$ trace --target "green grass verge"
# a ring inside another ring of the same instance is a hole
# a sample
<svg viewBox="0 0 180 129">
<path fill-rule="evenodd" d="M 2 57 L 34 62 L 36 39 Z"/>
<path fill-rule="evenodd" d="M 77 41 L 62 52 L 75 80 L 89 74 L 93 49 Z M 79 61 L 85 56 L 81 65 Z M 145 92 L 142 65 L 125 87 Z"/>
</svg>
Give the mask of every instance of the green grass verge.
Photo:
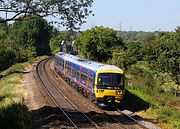
<svg viewBox="0 0 180 129">
<path fill-rule="evenodd" d="M 30 66 L 33 62 L 46 58 L 46 56 L 42 56 L 44 57 L 40 57 L 34 58 L 27 62 L 14 65 L 8 69 L 4 71 L 3 70 L 0 74 L 2 78 L 0 80 L 0 128 L 5 129 L 30 129 L 33 127 L 31 117 L 25 104 L 24 101 L 26 94 L 26 92 L 22 86 L 21 83 L 22 78 L 25 67 L 26 67 Z"/>
<path fill-rule="evenodd" d="M 176 107 L 179 107 L 180 98 L 174 96 L 166 93 L 160 93 L 156 92 L 156 89 L 146 88 L 147 87 L 139 88 L 135 88 L 130 86 L 126 89 L 128 89 L 128 91 L 142 99 L 144 101 L 148 103 L 149 103 L 149 107 L 145 112 L 145 113 L 143 117 L 147 117 L 145 118 L 151 119 L 155 122 L 162 123 L 168 123 L 166 128 L 180 129 L 180 110 L 176 109 Z"/>
</svg>

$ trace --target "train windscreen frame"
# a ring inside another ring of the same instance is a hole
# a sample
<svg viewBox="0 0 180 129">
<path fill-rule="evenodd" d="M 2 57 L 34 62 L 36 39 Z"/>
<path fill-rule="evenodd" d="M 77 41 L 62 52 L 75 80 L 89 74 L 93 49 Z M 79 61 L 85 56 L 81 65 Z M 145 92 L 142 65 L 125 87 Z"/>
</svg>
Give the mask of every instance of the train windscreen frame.
<svg viewBox="0 0 180 129">
<path fill-rule="evenodd" d="M 124 84 L 124 75 L 123 74 L 115 73 L 99 73 L 98 76 L 97 85 L 100 86 L 106 86 L 110 87 L 119 86 L 123 86 Z"/>
</svg>

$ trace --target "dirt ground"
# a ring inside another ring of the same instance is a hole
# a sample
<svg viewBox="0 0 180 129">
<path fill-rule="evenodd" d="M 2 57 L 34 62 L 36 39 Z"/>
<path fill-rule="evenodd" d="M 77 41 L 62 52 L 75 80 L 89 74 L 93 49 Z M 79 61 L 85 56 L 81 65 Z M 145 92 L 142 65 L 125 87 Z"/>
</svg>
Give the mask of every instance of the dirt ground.
<svg viewBox="0 0 180 129">
<path fill-rule="evenodd" d="M 37 62 L 36 62 L 31 66 L 27 68 L 26 67 L 25 74 L 24 73 L 23 76 L 22 84 L 24 88 L 26 91 L 25 102 L 28 108 L 33 120 L 34 125 L 34 128 L 39 129 L 50 128 L 52 129 L 67 128 L 66 121 L 65 122 L 63 115 L 59 112 L 61 112 L 60 109 L 55 106 L 42 87 L 38 79 L 36 72 L 36 68 Z M 99 119 L 99 115 L 102 118 L 102 110 L 101 110 L 96 106 L 88 99 L 84 97 L 73 89 L 73 88 L 66 83 L 54 73 L 53 68 L 53 62 L 46 64 L 47 73 L 48 73 L 53 81 L 58 87 L 58 89 L 62 91 L 70 101 L 74 103 L 75 106 L 83 112 L 90 116 L 95 117 L 103 129 L 104 128 L 120 128 L 117 123 L 114 123 L 106 119 L 101 119 Z M 130 128 L 133 128 L 133 125 L 129 125 Z"/>
<path fill-rule="evenodd" d="M 26 92 L 25 102 L 32 116 L 34 123 L 34 128 L 48 128 L 55 129 L 67 127 L 66 123 L 59 110 L 52 102 L 47 96 L 48 96 L 44 91 L 44 90 L 40 85 L 38 79 L 37 81 L 37 77 L 35 69 L 37 62 L 31 66 L 27 68 L 26 67 L 25 74 L 24 73 L 23 76 L 22 84 Z M 80 108 L 82 112 L 92 115 L 97 117 L 102 113 L 100 109 L 99 109 L 95 106 L 89 100 L 78 93 L 74 91 L 74 89 L 66 84 L 65 82 L 60 79 L 54 74 L 52 69 L 53 67 L 53 62 L 46 67 L 50 67 L 49 66 L 52 68 L 48 70 L 48 73 L 52 75 L 51 77 L 55 79 L 59 84 L 59 88 L 68 98 L 72 98 L 71 101 L 75 102 L 75 105 L 79 108 Z M 117 124 L 113 123 L 107 125 L 105 120 L 103 121 L 99 120 L 99 121 L 103 128 L 105 127 L 106 128 L 113 127 Z"/>
<path fill-rule="evenodd" d="M 59 109 L 55 106 L 47 96 L 43 90 L 45 90 L 40 87 L 38 79 L 37 81 L 37 76 L 35 70 L 35 68 L 37 63 L 36 61 L 33 65 L 27 68 L 26 67 L 25 74 L 23 74 L 22 84 L 26 92 L 25 99 L 25 103 L 27 106 L 32 117 L 33 123 L 33 128 L 38 129 L 45 129 L 49 128 L 54 129 L 63 128 L 63 126 L 67 123 L 63 123 L 62 117 L 61 117 Z"/>
<path fill-rule="evenodd" d="M 26 95 L 25 102 L 27 105 L 29 110 L 35 110 L 40 108 L 44 106 L 48 106 L 48 102 L 43 98 L 45 98 L 44 96 L 39 89 L 38 84 L 37 86 L 37 82 L 34 77 L 35 67 L 36 63 L 33 64 L 33 65 L 27 68 L 26 68 L 25 72 L 27 73 L 23 74 L 23 78 L 22 82 L 23 86 L 24 87 L 26 91 Z"/>
</svg>

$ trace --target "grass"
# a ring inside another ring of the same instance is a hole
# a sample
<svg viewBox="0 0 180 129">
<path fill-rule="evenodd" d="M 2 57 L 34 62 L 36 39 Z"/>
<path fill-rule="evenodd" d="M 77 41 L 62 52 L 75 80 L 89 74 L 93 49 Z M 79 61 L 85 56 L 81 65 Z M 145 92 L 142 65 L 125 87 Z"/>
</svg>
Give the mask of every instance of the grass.
<svg viewBox="0 0 180 129">
<path fill-rule="evenodd" d="M 26 98 L 26 92 L 23 87 L 22 88 L 21 82 L 25 68 L 29 66 L 34 62 L 38 60 L 40 60 L 45 58 L 48 56 L 42 56 L 44 57 L 40 57 L 34 58 L 27 62 L 23 63 L 16 64 L 12 66 L 8 69 L 4 71 L 0 72 L 1 77 L 0 82 L 0 128 L 5 129 L 28 129 L 32 128 L 32 124 L 31 117 L 28 111 L 28 109 L 24 102 L 24 101 Z"/>
<path fill-rule="evenodd" d="M 13 74 L 9 74 L 9 75 L 5 77 L 0 80 L 0 102 L 0 128 L 5 129 L 29 129 L 31 126 L 31 119 L 28 112 L 26 105 L 24 105 L 25 91 L 22 87 L 20 83 L 20 82 L 22 78 L 22 74 L 14 73 Z"/>
<path fill-rule="evenodd" d="M 5 107 L 13 103 L 16 103 L 23 102 L 23 97 L 21 96 L 24 96 L 24 90 L 21 88 L 20 81 L 22 79 L 22 75 L 20 74 L 15 73 L 5 77 L 0 80 L 0 96 L 3 96 L 3 98 L 0 102 L 0 107 L 4 106 Z"/>
<path fill-rule="evenodd" d="M 41 60 L 48 57 L 46 56 L 40 56 L 42 57 L 33 58 L 27 62 L 23 63 L 19 63 L 12 66 L 6 70 L 5 70 L 1 72 L 0 73 L 1 76 L 4 77 L 10 75 L 8 74 L 17 73 L 23 73 L 23 72 L 26 66 L 27 67 L 31 65 L 31 64 L 38 60 Z"/>
<path fill-rule="evenodd" d="M 156 92 L 156 89 L 148 88 L 145 87 L 141 88 L 134 88 L 133 86 L 129 86 L 128 89 L 129 92 L 136 95 L 144 101 L 148 103 L 149 103 L 149 108 L 146 110 L 138 112 L 137 114 L 143 117 L 151 120 L 156 123 L 160 123 L 158 124 L 161 128 L 174 129 L 180 129 L 180 110 L 176 107 L 179 107 L 180 98 L 178 98 L 170 94 Z"/>
</svg>

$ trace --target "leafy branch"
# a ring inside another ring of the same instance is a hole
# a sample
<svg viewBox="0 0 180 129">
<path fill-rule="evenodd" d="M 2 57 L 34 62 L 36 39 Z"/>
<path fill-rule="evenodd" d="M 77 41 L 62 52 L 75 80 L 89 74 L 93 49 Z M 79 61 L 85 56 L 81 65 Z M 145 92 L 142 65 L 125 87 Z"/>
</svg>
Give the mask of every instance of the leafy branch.
<svg viewBox="0 0 180 129">
<path fill-rule="evenodd" d="M 10 21 L 17 20 L 21 19 L 18 17 L 26 17 L 26 16 L 31 14 L 41 16 L 39 17 L 43 17 L 52 16 L 58 18 L 58 22 L 53 22 L 60 24 L 69 28 L 76 29 L 84 23 L 86 19 L 92 12 L 93 11 L 89 10 L 89 6 L 90 8 L 93 1 L 94 0 L 11 0 L 3 1 L 5 0 L 0 0 L 0 12 L 4 12 L 7 14 L 11 14 L 11 17 L 3 20 L 0 20 L 0 23 L 4 23 Z"/>
</svg>

